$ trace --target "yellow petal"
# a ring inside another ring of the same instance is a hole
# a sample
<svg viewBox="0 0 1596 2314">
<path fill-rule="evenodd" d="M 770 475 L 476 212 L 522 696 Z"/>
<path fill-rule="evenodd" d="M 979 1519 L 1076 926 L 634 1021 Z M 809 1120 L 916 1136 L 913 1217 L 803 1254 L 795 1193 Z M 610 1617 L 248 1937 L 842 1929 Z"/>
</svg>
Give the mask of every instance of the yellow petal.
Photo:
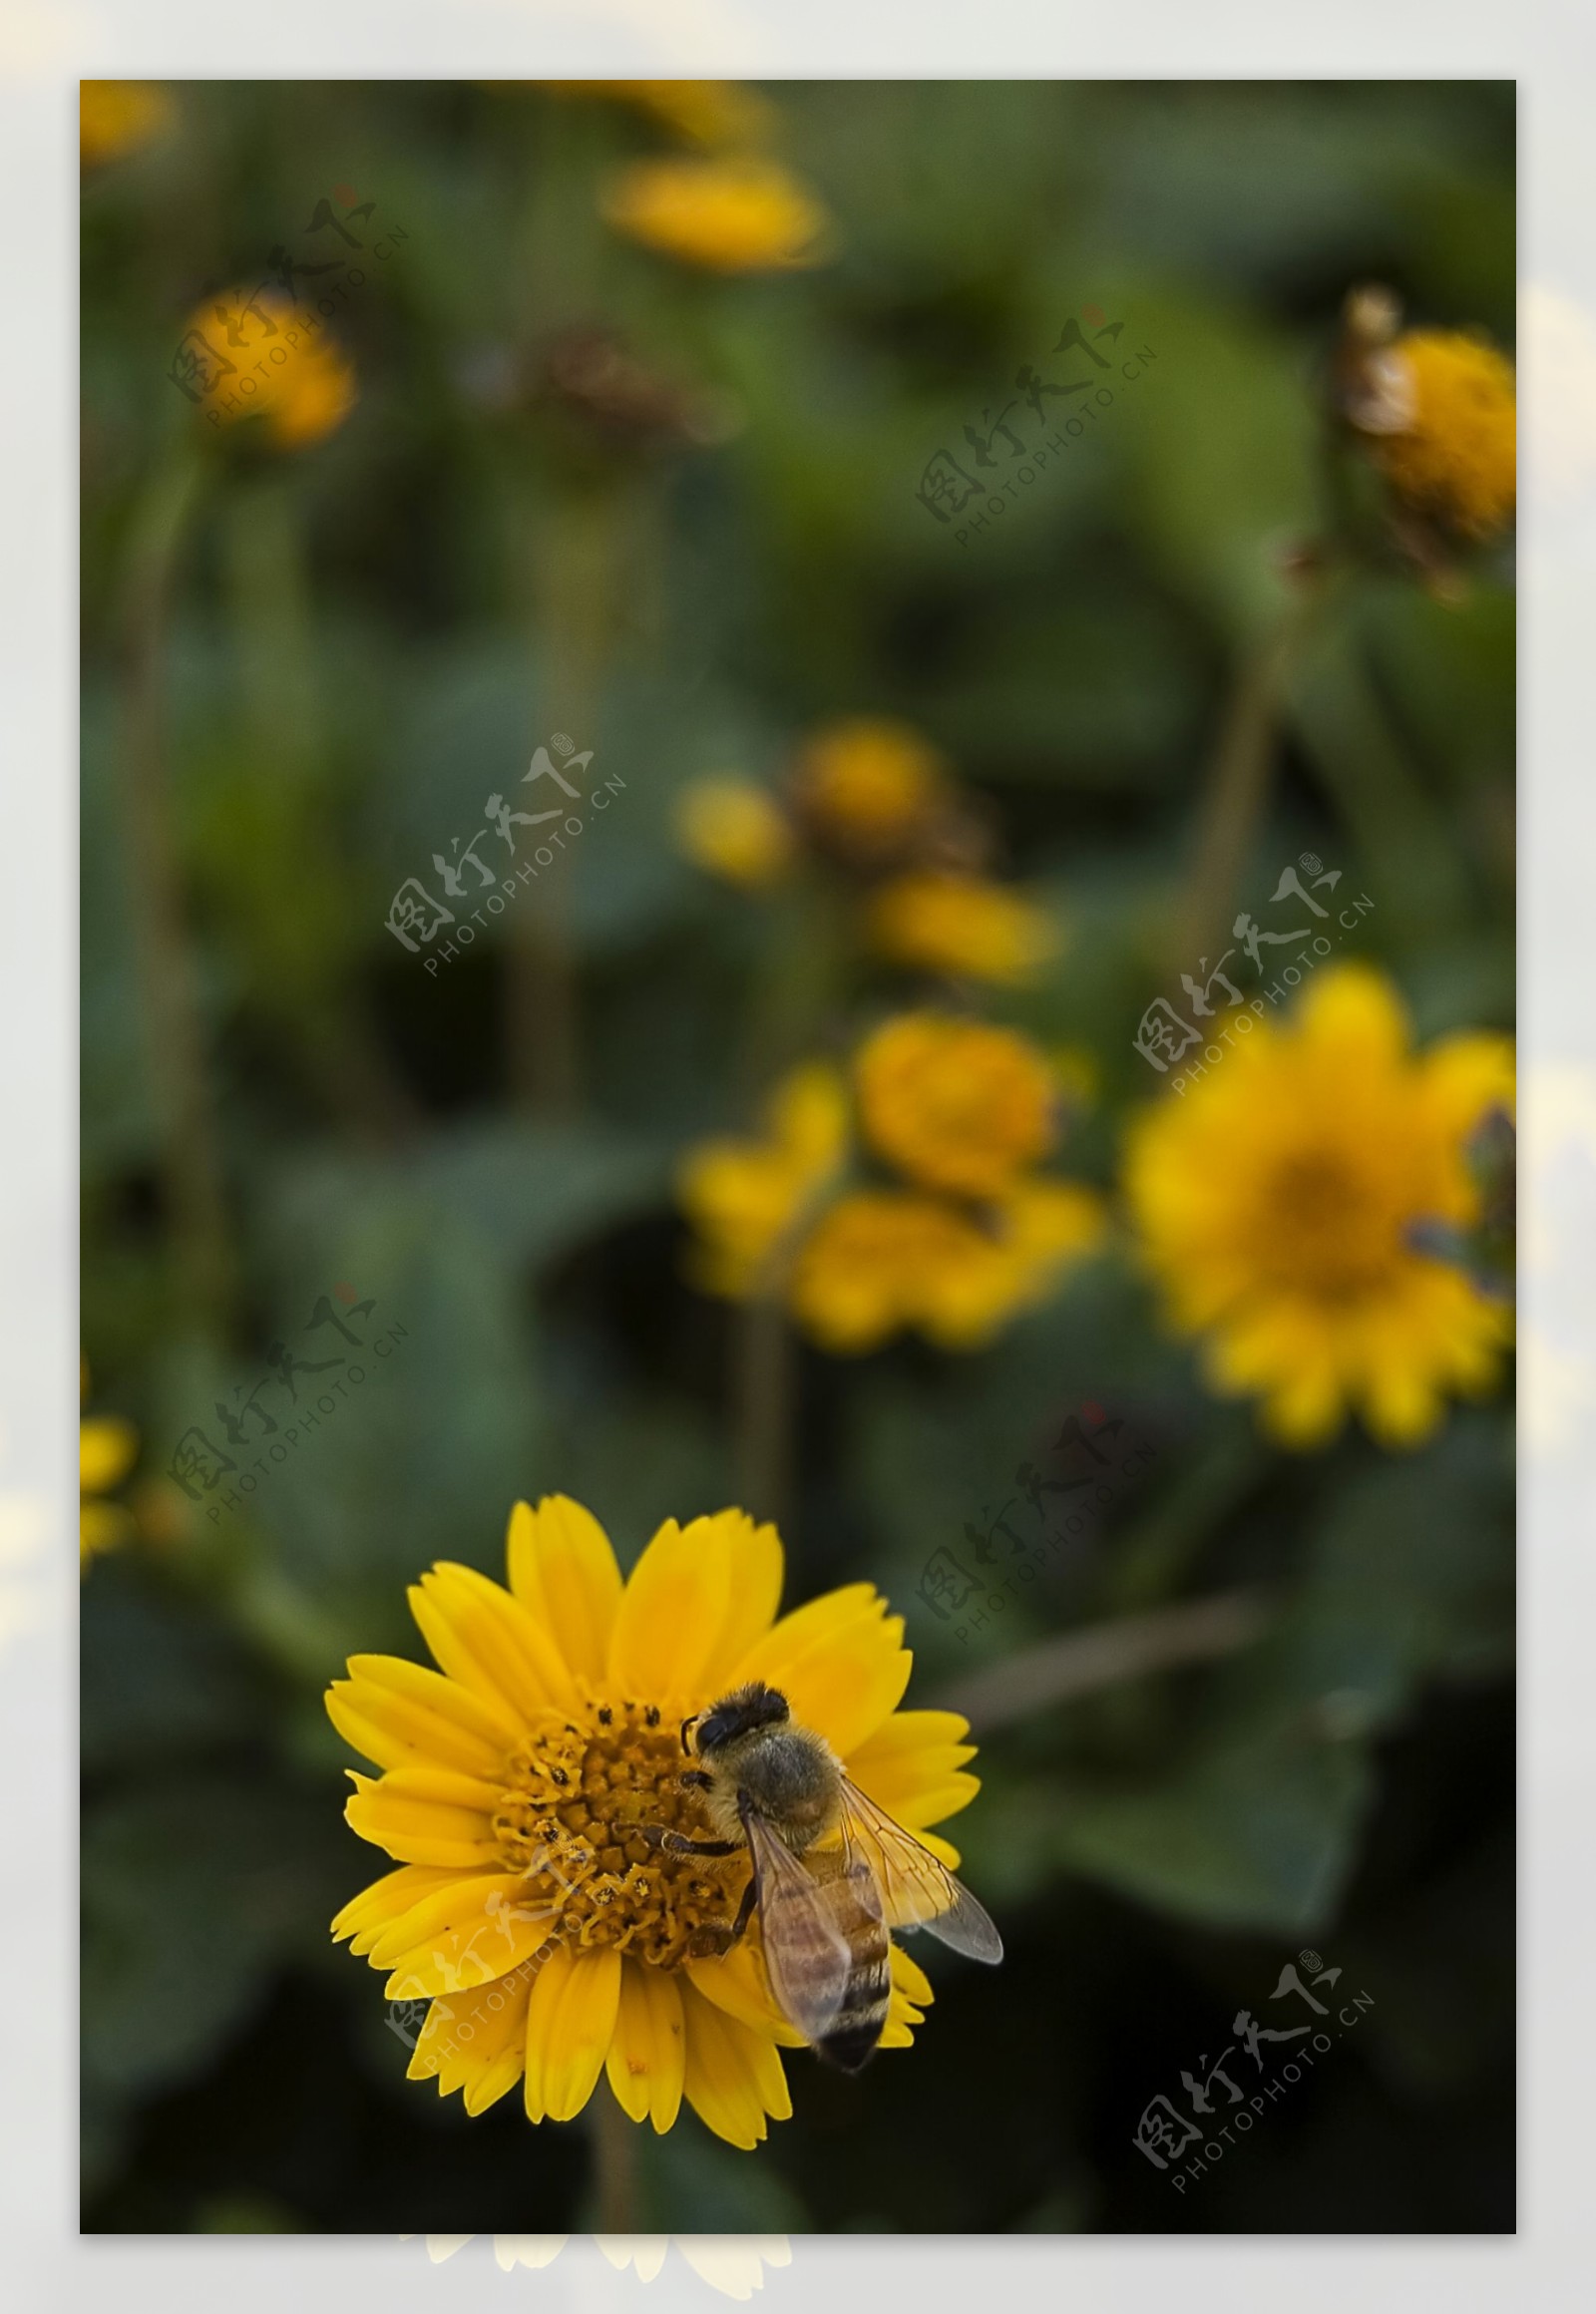
<svg viewBox="0 0 1596 2314">
<path fill-rule="evenodd" d="M 570 1668 L 592 1686 L 603 1681 L 622 1584 L 614 1553 L 602 1528 L 588 1510 L 564 1495 L 544 1496 L 535 1510 L 524 1502 L 516 1504 L 510 1520 L 507 1553 L 510 1588 L 536 1622 L 550 1634 Z"/>
<path fill-rule="evenodd" d="M 459 1875 L 453 1887 L 424 1895 L 410 1912 L 375 1939 L 367 1953 L 371 1965 L 392 1971 L 385 1993 L 389 1999 L 417 1998 L 462 1992 L 503 1977 L 543 1950 L 558 1919 L 558 1906 L 531 1894 L 521 1874 Z"/>
<path fill-rule="evenodd" d="M 528 1966 L 469 1993 L 433 2000 L 407 2071 L 409 2080 L 436 2078 L 441 2096 L 463 2089 L 466 2111 L 474 2116 L 486 2110 L 513 2087 L 524 2071 L 527 2010 L 535 1971 Z"/>
<path fill-rule="evenodd" d="M 640 2281 L 647 2282 L 655 2278 L 663 2265 L 670 2238 L 666 2235 L 612 2235 L 595 2234 L 593 2238 L 608 2264 L 618 2272 L 633 2266 Z"/>
<path fill-rule="evenodd" d="M 535 2235 L 514 2235 L 498 2234 L 494 2236 L 495 2257 L 502 2271 L 510 2271 L 519 2265 L 537 2269 L 547 2266 L 558 2256 L 569 2238 L 567 2234 Z M 470 2106 L 469 2096 L 467 2102 L 469 2112 L 482 2109 Z"/>
<path fill-rule="evenodd" d="M 684 2082 L 685 2034 L 680 1991 L 672 1974 L 627 1960 L 622 1965 L 619 2004 L 606 2062 L 607 2080 L 617 2103 L 634 2122 L 649 2118 L 657 2134 L 671 2128 L 679 2111 Z"/>
<path fill-rule="evenodd" d="M 340 1910 L 330 1926 L 335 1942 L 350 1937 L 357 1939 L 353 1949 L 362 1953 L 381 1934 L 412 1909 L 420 1899 L 456 1882 L 462 1876 L 456 1868 L 406 1864 L 387 1874 L 361 1892 Z"/>
<path fill-rule="evenodd" d="M 721 1694 L 733 1685 L 734 1668 L 751 1646 L 771 1629 L 780 1601 L 784 1572 L 784 1551 L 775 1526 L 768 1523 L 757 1525 L 741 1511 L 728 1510 L 709 1523 L 723 1525 L 728 1547 L 729 1595 L 725 1619 L 700 1675 L 705 1693 Z"/>
<path fill-rule="evenodd" d="M 903 1696 L 912 1670 L 912 1655 L 901 1647 L 903 1618 L 886 1616 L 886 1605 L 869 1585 L 858 1585 L 816 1602 L 781 1621 L 742 1658 L 734 1683 L 762 1678 L 787 1698 L 795 1718 L 824 1735 L 838 1752 L 848 1756 L 882 1726 Z M 829 1608 L 842 1601 L 831 1614 L 805 1622 L 813 1608 Z"/>
<path fill-rule="evenodd" d="M 84 1419 L 80 1424 L 80 1488 L 85 1493 L 103 1493 L 117 1486 L 131 1469 L 138 1453 L 138 1434 L 132 1423 L 116 1415 Z"/>
<path fill-rule="evenodd" d="M 622 1597 L 611 1644 L 609 1682 L 624 1696 L 657 1698 L 681 1694 L 698 1695 L 716 1639 L 726 1623 L 730 1604 L 731 1558 L 728 1536 L 720 1519 L 699 1518 L 682 1529 L 675 1520 L 666 1521 L 652 1537 L 633 1568 Z"/>
<path fill-rule="evenodd" d="M 805 2036 L 789 2023 L 770 1994 L 761 1955 L 754 1944 L 745 1940 L 721 1957 L 688 1963 L 687 1976 L 701 1994 L 724 2013 L 783 2046 L 806 2047 Z"/>
<path fill-rule="evenodd" d="M 574 2119 L 586 2106 L 602 2069 L 614 2031 L 620 1994 L 621 1958 L 616 1951 L 577 1953 L 560 1944 L 549 1955 L 538 1972 L 528 2011 L 526 2083 L 526 2110 L 531 2121 Z"/>
<path fill-rule="evenodd" d="M 377 1781 L 352 1773 L 356 1793 L 346 1804 L 345 1817 L 354 1830 L 402 1862 L 463 1867 L 499 1861 L 500 1852 L 489 1813 L 497 1795 L 467 1779 L 447 1772 L 410 1769 L 394 1771 Z M 471 1795 L 488 1791 L 486 1802 Z"/>
<path fill-rule="evenodd" d="M 572 1677 L 555 1644 L 510 1593 L 473 1569 L 442 1561 L 409 1594 L 413 1614 L 440 1669 L 499 1711 L 522 1721 L 541 1711 L 571 1712 L 579 1703 Z"/>
<path fill-rule="evenodd" d="M 980 1788 L 978 1778 L 962 1772 L 965 1762 L 975 1756 L 975 1747 L 963 1741 L 969 1724 L 958 1714 L 935 1711 L 896 1712 L 868 1739 L 847 1756 L 848 1774 L 897 1821 L 917 1830 L 970 1803 Z"/>
<path fill-rule="evenodd" d="M 792 2108 L 779 2056 L 772 2041 L 705 2001 L 690 1980 L 682 1991 L 687 2032 L 685 2094 L 695 2113 L 715 2134 L 745 2150 L 765 2137 L 767 2117 L 789 2119 Z"/>
<path fill-rule="evenodd" d="M 349 1659 L 350 1680 L 332 1683 L 325 1700 L 329 1718 L 352 1746 L 384 1768 L 433 1763 L 493 1781 L 503 1774 L 506 1755 L 520 1741 L 521 1732 L 513 1718 L 488 1706 L 456 1682 L 426 1668 L 392 1657 L 364 1656 Z"/>
</svg>

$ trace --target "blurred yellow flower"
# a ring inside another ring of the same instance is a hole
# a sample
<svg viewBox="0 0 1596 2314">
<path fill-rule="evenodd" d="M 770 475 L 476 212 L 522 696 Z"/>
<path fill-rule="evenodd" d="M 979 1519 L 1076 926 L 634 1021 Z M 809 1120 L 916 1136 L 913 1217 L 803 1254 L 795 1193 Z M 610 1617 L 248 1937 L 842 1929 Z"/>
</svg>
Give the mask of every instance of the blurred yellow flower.
<svg viewBox="0 0 1596 2314">
<path fill-rule="evenodd" d="M 793 864 L 797 850 L 788 820 L 764 788 L 736 777 L 711 777 L 690 782 L 677 799 L 676 825 L 683 850 L 699 866 L 733 884 L 748 890 L 762 890 L 779 881 Z"/>
<path fill-rule="evenodd" d="M 1124 1167 L 1125 1192 L 1176 1330 L 1206 1339 L 1205 1363 L 1211 1385 L 1225 1394 L 1259 1394 L 1270 1431 L 1296 1448 L 1323 1445 L 1355 1409 L 1384 1444 L 1405 1448 L 1425 1438 L 1441 1419 L 1445 1391 L 1484 1392 L 1495 1376 L 1510 1318 L 1458 1268 L 1415 1249 L 1413 1231 L 1423 1222 L 1470 1228 L 1481 1204 L 1463 1144 L 1483 1115 L 1512 1101 L 1512 1044 L 1497 1034 L 1454 1034 L 1418 1057 L 1409 1050 L 1409 1022 L 1391 982 L 1369 967 L 1347 965 L 1322 972 L 1288 1025 L 1259 1025 L 1184 1096 L 1162 1100 L 1132 1127 Z"/>
<path fill-rule="evenodd" d="M 235 287 L 206 300 L 192 316 L 190 326 L 220 344 L 215 317 L 218 306 L 232 314 L 239 345 L 225 339 L 233 373 L 221 376 L 206 399 L 205 420 L 221 428 L 258 415 L 274 445 L 286 450 L 308 448 L 340 426 L 357 399 L 354 369 L 343 353 L 278 291 Z"/>
<path fill-rule="evenodd" d="M 777 1619 L 784 1569 L 778 1532 L 736 1510 L 659 1527 L 623 1584 L 608 1537 L 588 1510 L 560 1495 L 514 1508 L 507 1543 L 509 1589 L 462 1564 L 437 1565 L 409 1595 L 437 1672 L 381 1654 L 356 1656 L 325 1699 L 334 1726 L 381 1773 L 356 1774 L 346 1820 L 397 1865 L 338 1913 L 332 1933 L 387 1976 L 386 1998 L 431 2003 L 408 2070 L 479 2114 L 519 2086 L 531 2121 L 575 2120 L 604 2078 L 626 2117 L 668 2132 L 685 2102 L 722 2140 L 749 2149 L 792 2108 L 778 2050 L 804 2043 L 769 1995 L 757 1913 L 740 1941 L 728 1941 L 750 1866 L 743 1851 L 716 1867 L 648 1845 L 638 1825 L 675 1826 L 700 1839 L 710 1826 L 697 1791 L 683 1784 L 682 1722 L 745 1682 L 774 1685 L 800 1723 L 824 1736 L 859 1787 L 950 1866 L 958 1853 L 926 1827 L 966 1806 L 979 1789 L 958 1714 L 898 1710 L 911 1670 L 901 1621 L 869 1583 L 854 1583 Z M 933 1990 L 923 1970 L 895 1943 L 885 2048 L 909 2047 Z"/>
<path fill-rule="evenodd" d="M 830 222 L 824 209 L 796 179 L 773 162 L 742 158 L 718 160 L 682 158 L 634 163 L 614 179 L 600 205 L 609 224 L 655 250 L 690 264 L 727 273 L 794 268 L 822 262 L 827 252 L 821 240 Z"/>
<path fill-rule="evenodd" d="M 129 81 L 83 81 L 80 85 L 80 159 L 92 167 L 125 157 L 149 144 L 168 127 L 177 110 L 169 91 L 155 84 Z"/>
<path fill-rule="evenodd" d="M 735 82 L 676 80 L 568 80 L 537 84 L 556 97 L 607 100 L 631 107 L 672 131 L 705 147 L 751 146 L 762 142 L 770 133 L 774 120 L 773 108 L 755 91 Z"/>
<path fill-rule="evenodd" d="M 1070 1268 L 1096 1248 L 1105 1230 L 1101 1201 L 1090 1191 L 1065 1182 L 1032 1180 L 1018 1187 L 976 1220 L 966 1210 L 930 1196 L 894 1191 L 860 1191 L 837 1200 L 804 1243 L 793 1269 L 791 1297 L 794 1315 L 821 1347 L 842 1354 L 867 1352 L 903 1329 L 916 1329 L 941 1348 L 965 1351 L 983 1347 L 1019 1310 L 1043 1300 Z"/>
<path fill-rule="evenodd" d="M 910 727 L 887 719 L 857 718 L 833 724 L 816 734 L 803 749 L 798 764 L 794 799 L 818 832 L 849 851 L 867 857 L 891 851 L 925 827 L 950 802 L 944 759 Z"/>
<path fill-rule="evenodd" d="M 874 944 L 882 954 L 900 964 L 931 972 L 1002 984 L 1024 984 L 1057 949 L 1057 932 L 1045 913 L 1010 889 L 979 877 L 926 870 L 898 877 L 879 891 L 871 908 L 870 927 Z"/>
<path fill-rule="evenodd" d="M 842 1078 L 829 1064 L 815 1062 L 794 1069 L 777 1088 L 767 1107 L 767 1136 L 759 1140 L 718 1139 L 699 1144 L 683 1161 L 678 1184 L 681 1203 L 699 1236 L 690 1261 L 693 1280 L 708 1292 L 739 1299 L 761 1291 L 790 1237 L 810 1215 L 843 1161 L 848 1147 L 848 1105 Z"/>
<path fill-rule="evenodd" d="M 1403 334 L 1378 359 L 1383 386 L 1383 412 L 1370 436 L 1372 455 L 1396 493 L 1419 513 L 1430 515 L 1466 536 L 1484 540 L 1502 529 L 1513 519 L 1516 491 L 1516 390 L 1512 363 L 1483 338 L 1461 332 L 1420 331 Z"/>
<path fill-rule="evenodd" d="M 80 1569 L 85 1571 L 92 1557 L 121 1545 L 135 1529 L 127 1506 L 102 1499 L 122 1484 L 131 1470 L 138 1454 L 138 1433 L 130 1422 L 116 1415 L 80 1419 Z M 86 1363 L 80 1363 L 80 1394 L 87 1396 L 90 1380 Z"/>
<path fill-rule="evenodd" d="M 917 1183 L 975 1199 L 997 1196 L 1051 1148 L 1058 1130 L 1058 1085 L 1042 1052 L 1012 1030 L 952 1016 L 919 1011 L 889 1019 L 865 1041 L 854 1062 L 865 1140 Z"/>
</svg>

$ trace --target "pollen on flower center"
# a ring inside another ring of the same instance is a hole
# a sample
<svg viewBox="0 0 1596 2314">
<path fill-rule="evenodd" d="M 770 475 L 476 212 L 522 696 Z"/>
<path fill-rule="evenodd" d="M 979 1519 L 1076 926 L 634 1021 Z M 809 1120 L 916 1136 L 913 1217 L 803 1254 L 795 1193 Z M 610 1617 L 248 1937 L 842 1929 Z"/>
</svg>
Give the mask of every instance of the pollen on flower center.
<svg viewBox="0 0 1596 2314">
<path fill-rule="evenodd" d="M 625 1950 L 640 1961 L 669 1971 L 724 1950 L 748 1870 L 734 1858 L 721 1862 L 663 1852 L 644 1839 L 643 1826 L 658 1826 L 701 1839 L 710 1830 L 696 1790 L 680 1781 L 685 1762 L 678 1733 L 681 1715 L 630 1700 L 611 1702 L 592 1701 L 582 1724 L 552 1719 L 509 1758 L 509 1776 L 491 1822 L 505 1862 L 527 1878 L 529 1900 L 551 1907 L 550 1932 L 584 1948 Z"/>
</svg>

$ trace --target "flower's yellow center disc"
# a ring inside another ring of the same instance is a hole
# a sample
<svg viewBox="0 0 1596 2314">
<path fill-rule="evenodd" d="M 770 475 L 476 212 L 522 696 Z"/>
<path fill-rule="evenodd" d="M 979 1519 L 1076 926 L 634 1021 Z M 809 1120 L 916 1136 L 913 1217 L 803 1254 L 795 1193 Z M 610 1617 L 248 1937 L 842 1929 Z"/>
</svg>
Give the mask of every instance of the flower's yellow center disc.
<svg viewBox="0 0 1596 2314">
<path fill-rule="evenodd" d="M 1352 1298 L 1387 1279 L 1400 1250 L 1399 1229 L 1387 1201 L 1339 1153 L 1303 1152 L 1284 1159 L 1274 1174 L 1269 1202 L 1273 1217 L 1267 1244 L 1281 1283 L 1331 1299 Z"/>
<path fill-rule="evenodd" d="M 749 1869 L 744 1858 L 708 1859 L 660 1850 L 643 1837 L 644 1825 L 699 1838 L 712 1836 L 699 1791 L 680 1780 L 689 1763 L 680 1741 L 681 1711 L 624 1700 L 596 1699 L 580 1723 L 552 1718 L 513 1757 L 492 1825 L 507 1866 L 526 1875 L 529 1904 L 552 1907 L 550 1934 L 591 1949 L 617 1948 L 646 1963 L 667 1969 L 723 1951 Z"/>
</svg>

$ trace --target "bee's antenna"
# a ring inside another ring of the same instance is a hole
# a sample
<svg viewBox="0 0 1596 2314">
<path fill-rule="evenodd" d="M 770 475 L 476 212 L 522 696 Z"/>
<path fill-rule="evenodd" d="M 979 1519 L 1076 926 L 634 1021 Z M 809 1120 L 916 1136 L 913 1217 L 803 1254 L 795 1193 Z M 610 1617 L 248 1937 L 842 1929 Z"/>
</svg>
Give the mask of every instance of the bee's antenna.
<svg viewBox="0 0 1596 2314">
<path fill-rule="evenodd" d="M 692 1749 L 688 1742 L 688 1731 L 695 1727 L 702 1715 L 694 1714 L 685 1719 L 681 1724 L 680 1733 L 681 1749 L 691 1757 Z"/>
</svg>

